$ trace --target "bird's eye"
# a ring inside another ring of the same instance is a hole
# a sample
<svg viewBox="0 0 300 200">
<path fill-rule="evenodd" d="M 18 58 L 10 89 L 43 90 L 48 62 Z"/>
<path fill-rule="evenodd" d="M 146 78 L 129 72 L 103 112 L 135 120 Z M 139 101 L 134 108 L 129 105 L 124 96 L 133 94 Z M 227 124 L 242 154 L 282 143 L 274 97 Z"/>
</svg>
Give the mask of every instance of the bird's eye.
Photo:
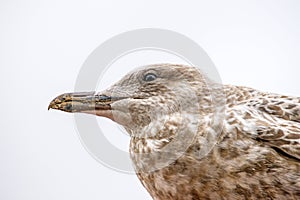
<svg viewBox="0 0 300 200">
<path fill-rule="evenodd" d="M 144 76 L 144 81 L 148 81 L 147 82 L 155 80 L 157 77 L 156 75 L 152 73 L 149 73 Z"/>
</svg>

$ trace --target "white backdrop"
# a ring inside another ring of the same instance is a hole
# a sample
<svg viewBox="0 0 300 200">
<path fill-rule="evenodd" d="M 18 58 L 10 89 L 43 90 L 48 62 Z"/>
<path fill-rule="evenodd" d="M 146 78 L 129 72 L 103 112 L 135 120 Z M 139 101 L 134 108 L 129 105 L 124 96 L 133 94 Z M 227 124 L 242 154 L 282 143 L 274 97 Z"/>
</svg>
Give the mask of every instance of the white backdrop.
<svg viewBox="0 0 300 200">
<path fill-rule="evenodd" d="M 137 28 L 158 28 L 169 29 L 184 34 L 198 43 L 209 54 L 216 66 L 224 83 L 249 86 L 262 90 L 300 96 L 300 19 L 300 1 L 261 0 L 193 1 L 143 1 L 139 0 L 123 1 L 97 1 L 55 0 L 51 1 L 37 0 L 28 1 L 4 0 L 0 2 L 0 85 L 1 93 L 0 170 L 0 199 L 11 200 L 43 200 L 122 199 L 151 199 L 134 175 L 123 174 L 104 167 L 91 157 L 82 146 L 75 129 L 73 118 L 71 114 L 47 110 L 48 103 L 58 94 L 73 91 L 75 81 L 81 65 L 90 53 L 100 44 L 114 35 Z M 116 71 L 121 67 L 112 68 L 99 83 L 99 89 L 104 88 L 119 78 L 120 74 L 130 70 L 131 63 L 138 66 L 153 62 L 179 62 L 178 58 L 152 52 L 147 56 L 135 55 L 119 61 L 116 66 L 124 66 L 121 71 Z M 129 140 L 125 134 L 118 136 L 116 125 L 105 119 L 98 119 L 99 124 L 115 133 L 108 139 L 125 151 Z"/>
</svg>

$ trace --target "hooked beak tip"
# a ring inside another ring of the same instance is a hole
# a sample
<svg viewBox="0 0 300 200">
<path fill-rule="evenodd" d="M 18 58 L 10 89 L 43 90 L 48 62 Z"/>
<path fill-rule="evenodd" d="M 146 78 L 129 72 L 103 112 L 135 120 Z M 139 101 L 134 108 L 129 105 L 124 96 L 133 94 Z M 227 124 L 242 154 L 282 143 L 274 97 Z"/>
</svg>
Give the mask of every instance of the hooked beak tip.
<svg viewBox="0 0 300 200">
<path fill-rule="evenodd" d="M 48 110 L 49 110 L 54 107 L 54 102 L 52 100 L 48 106 Z"/>
<path fill-rule="evenodd" d="M 48 110 L 52 109 L 56 109 L 61 110 L 63 106 L 62 104 L 65 100 L 67 96 L 69 96 L 68 92 L 67 94 L 63 94 L 58 96 L 51 101 L 48 106 Z"/>
<path fill-rule="evenodd" d="M 53 99 L 55 100 L 52 100 L 48 106 L 48 110 L 53 109 L 57 109 L 60 107 L 58 105 L 59 101 L 58 103 L 57 98 Z"/>
</svg>

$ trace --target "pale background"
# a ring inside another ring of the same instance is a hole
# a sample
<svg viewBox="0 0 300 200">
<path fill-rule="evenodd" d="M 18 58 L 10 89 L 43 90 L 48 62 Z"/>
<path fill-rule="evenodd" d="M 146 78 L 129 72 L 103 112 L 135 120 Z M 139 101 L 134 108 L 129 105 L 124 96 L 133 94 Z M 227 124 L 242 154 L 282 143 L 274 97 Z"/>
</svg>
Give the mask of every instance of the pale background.
<svg viewBox="0 0 300 200">
<path fill-rule="evenodd" d="M 93 1 L 59 0 L 45 1 L 41 0 L 31 1 L 1 0 L 0 5 L 0 85 L 1 93 L 0 170 L 0 199 L 11 200 L 61 200 L 70 199 L 74 200 L 115 199 L 151 199 L 134 175 L 123 174 L 104 167 L 91 157 L 83 147 L 76 132 L 73 118 L 71 114 L 47 110 L 48 102 L 58 94 L 72 91 L 78 73 L 82 64 L 89 54 L 100 44 L 114 35 L 137 28 L 161 28 L 173 30 L 183 34 L 197 42 L 209 54 L 216 66 L 224 83 L 252 86 L 259 89 L 269 91 L 300 96 L 300 19 L 300 0 L 262 0 L 243 1 L 239 0 L 181 1 L 168 0 L 162 1 L 144 1 L 140 0 L 130 1 Z M 149 62 L 169 62 L 178 61 L 173 56 L 151 52 L 151 56 L 142 56 L 136 55 L 119 61 L 126 64 L 119 73 L 127 72 L 129 64 L 143 65 Z M 121 133 L 119 138 L 116 134 L 108 139 L 125 151 L 128 143 L 128 137 Z M 113 73 L 118 68 L 112 68 L 112 72 L 108 73 L 106 82 L 100 83 L 99 88 L 104 88 L 119 77 Z M 99 119 L 99 124 L 106 124 L 105 130 L 119 130 L 116 125 L 104 119 Z"/>
</svg>

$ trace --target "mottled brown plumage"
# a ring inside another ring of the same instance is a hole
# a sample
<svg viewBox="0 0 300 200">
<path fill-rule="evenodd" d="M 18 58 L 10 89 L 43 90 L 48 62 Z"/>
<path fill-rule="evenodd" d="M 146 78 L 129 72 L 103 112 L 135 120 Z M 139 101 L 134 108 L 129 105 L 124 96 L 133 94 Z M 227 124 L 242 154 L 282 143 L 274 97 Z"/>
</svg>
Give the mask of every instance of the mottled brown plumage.
<svg viewBox="0 0 300 200">
<path fill-rule="evenodd" d="M 211 81 L 196 68 L 182 65 L 161 64 L 143 67 L 130 73 L 110 88 L 100 93 L 68 94 L 61 95 L 51 102 L 49 107 L 69 112 L 81 112 L 93 114 L 109 118 L 124 126 L 131 137 L 130 154 L 138 176 L 141 182 L 155 200 L 178 199 L 194 200 L 199 199 L 300 199 L 300 98 L 261 92 L 251 88 L 217 84 Z"/>
</svg>

